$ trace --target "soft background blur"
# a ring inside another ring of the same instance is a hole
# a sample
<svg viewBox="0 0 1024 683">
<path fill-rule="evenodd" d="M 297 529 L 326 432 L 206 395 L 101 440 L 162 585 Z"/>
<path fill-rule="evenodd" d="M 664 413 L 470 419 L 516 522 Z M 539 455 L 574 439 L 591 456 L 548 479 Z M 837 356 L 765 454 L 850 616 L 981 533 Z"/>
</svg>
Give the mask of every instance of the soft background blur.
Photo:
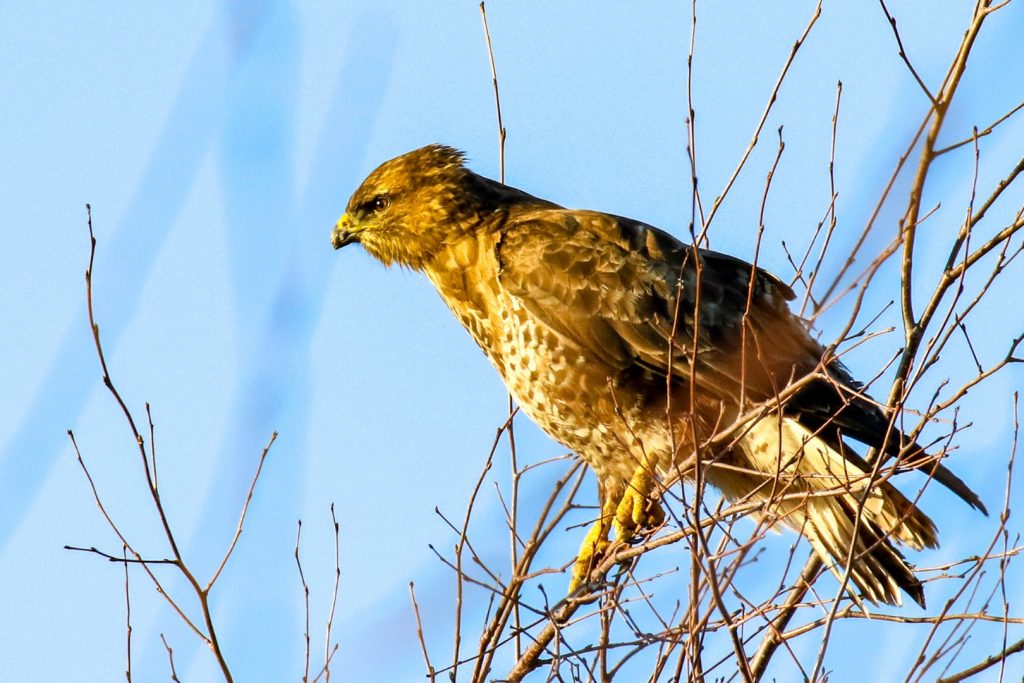
<svg viewBox="0 0 1024 683">
<path fill-rule="evenodd" d="M 163 496 L 189 559 L 206 578 L 229 540 L 261 447 L 278 430 L 239 548 L 213 595 L 222 638 L 237 680 L 299 680 L 302 667 L 302 595 L 292 555 L 297 518 L 303 518 L 303 561 L 312 592 L 314 652 L 319 651 L 333 569 L 332 500 L 341 524 L 341 590 L 334 632 L 341 645 L 334 670 L 346 680 L 419 680 L 423 671 L 407 587 L 415 579 L 432 654 L 443 664 L 451 657 L 451 576 L 427 547 L 451 548 L 456 539 L 433 510 L 458 520 L 507 405 L 501 381 L 421 276 L 382 268 L 356 247 L 333 253 L 328 236 L 351 191 L 379 162 L 423 144 L 440 141 L 467 150 L 474 170 L 497 177 L 498 147 L 489 67 L 477 3 L 233 1 L 217 3 L 5 3 L 0 6 L 0 322 L 0 615 L 0 680 L 124 680 L 124 596 L 122 569 L 94 556 L 61 550 L 65 543 L 121 551 L 94 504 L 64 432 L 72 427 L 107 505 L 145 555 L 166 557 L 127 427 L 101 382 L 85 316 L 83 272 L 88 258 L 85 203 L 91 202 L 98 245 L 95 276 L 96 311 L 114 380 L 137 415 L 152 402 Z M 488 8 L 507 130 L 507 182 L 563 204 L 630 215 L 685 236 L 690 212 L 684 124 L 689 7 L 682 4 L 562 3 L 558 7 L 493 2 Z M 797 60 L 748 168 L 713 224 L 713 247 L 751 258 L 764 178 L 776 150 L 775 129 L 785 124 L 786 149 L 767 207 L 761 264 L 789 279 L 782 240 L 799 252 L 828 206 L 828 146 L 837 79 L 844 85 L 836 158 L 839 226 L 832 263 L 845 256 L 927 103 L 901 62 L 886 19 L 873 3 L 830 3 Z M 706 204 L 720 191 L 748 142 L 779 70 L 812 12 L 813 3 L 750 1 L 700 5 L 694 81 L 700 181 Z M 946 130 L 947 141 L 962 139 L 1021 101 L 1024 88 L 1024 8 L 1016 5 L 986 24 Z M 1024 374 L 1012 367 L 965 401 L 961 420 L 974 422 L 952 464 L 997 509 L 1011 432 L 1010 394 Z M 167 680 L 165 633 L 184 681 L 216 680 L 213 660 L 135 570 L 131 572 L 135 680 Z M 941 79 L 967 24 L 968 2 L 893 3 L 908 51 L 928 84 Z M 905 670 L 914 651 L 900 629 L 863 623 L 838 625 L 836 639 L 856 638 L 857 648 L 833 647 L 828 662 L 837 682 Z M 937 165 L 925 204 L 944 203 L 922 236 L 922 257 L 945 258 L 926 232 L 952 230 L 963 216 L 973 160 L 968 148 Z M 960 556 L 965 541 L 991 535 L 994 525 L 933 486 L 922 503 L 942 527 L 943 549 L 911 558 L 924 566 Z M 995 305 L 979 312 L 972 329 L 991 361 L 1019 319 L 1019 268 Z M 982 188 L 1010 168 L 1024 147 L 1024 119 L 1016 119 L 983 141 Z M 855 375 L 872 376 L 902 341 L 893 334 L 849 357 Z M 563 452 L 525 420 L 518 421 L 519 456 L 528 463 Z M 495 520 L 495 547 L 506 545 L 497 497 L 488 483 L 477 505 Z M 868 254 L 891 236 L 902 201 L 886 210 Z M 567 562 L 583 534 L 577 529 L 558 539 Z M 842 307 L 819 323 L 826 339 L 838 332 Z M 996 650 L 990 640 L 973 644 L 965 666 Z M 1024 600 L 1017 569 L 1009 604 Z M 508 480 L 501 457 L 490 479 Z M 889 289 L 870 304 L 877 311 L 895 292 Z M 554 576 L 548 594 L 563 590 L 565 577 Z M 792 537 L 776 542 L 782 558 Z"/>
</svg>

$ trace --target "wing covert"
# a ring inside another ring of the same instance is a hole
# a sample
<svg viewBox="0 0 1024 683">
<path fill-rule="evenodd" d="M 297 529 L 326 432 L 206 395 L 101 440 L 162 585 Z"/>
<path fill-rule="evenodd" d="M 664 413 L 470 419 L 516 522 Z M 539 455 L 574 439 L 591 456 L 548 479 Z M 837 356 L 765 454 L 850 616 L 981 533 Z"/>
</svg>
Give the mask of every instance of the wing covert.
<svg viewBox="0 0 1024 683">
<path fill-rule="evenodd" d="M 637 364 L 665 376 L 670 366 L 672 375 L 687 380 L 691 373 L 691 355 L 696 344 L 698 374 L 708 380 L 707 385 L 733 397 L 740 382 L 739 352 L 752 266 L 740 260 L 711 251 L 696 251 L 655 227 L 599 212 L 543 208 L 508 217 L 497 248 L 502 285 L 536 318 L 614 368 L 621 369 Z M 753 297 L 748 318 L 752 330 L 775 326 L 779 317 L 787 327 L 794 322 L 785 302 L 794 296 L 787 286 L 766 272 L 756 268 Z M 803 342 L 771 361 L 794 365 L 790 354 L 806 355 Z M 697 252 L 700 258 L 699 297 L 698 284 Z M 765 374 L 750 370 L 750 379 Z M 763 385 L 756 394 L 771 388 Z M 669 360 L 670 339 L 673 352 Z"/>
</svg>

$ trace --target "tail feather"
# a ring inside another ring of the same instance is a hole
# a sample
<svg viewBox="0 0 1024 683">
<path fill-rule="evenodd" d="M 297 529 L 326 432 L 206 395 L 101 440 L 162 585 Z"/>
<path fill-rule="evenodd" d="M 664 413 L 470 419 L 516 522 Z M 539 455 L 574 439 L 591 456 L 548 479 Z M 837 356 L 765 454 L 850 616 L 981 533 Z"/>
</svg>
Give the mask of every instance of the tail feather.
<svg viewBox="0 0 1024 683">
<path fill-rule="evenodd" d="M 987 509 L 977 494 L 964 482 L 919 444 L 908 444 L 908 438 L 892 430 L 889 416 L 883 408 L 859 395 L 860 387 L 841 364 L 836 363 L 830 369 L 833 375 L 832 381 L 820 380 L 813 382 L 787 405 L 788 411 L 813 430 L 820 429 L 836 433 L 833 442 L 841 440 L 840 433 L 886 453 L 891 458 L 905 451 L 901 467 L 921 470 L 973 508 L 987 515 Z M 865 469 L 868 465 L 855 453 L 851 459 Z"/>
<path fill-rule="evenodd" d="M 938 547 L 937 531 L 933 521 L 888 482 L 876 482 L 869 488 L 869 472 L 859 465 L 863 460 L 835 448 L 792 417 L 769 416 L 752 425 L 734 453 L 741 461 L 728 463 L 746 468 L 747 473 L 740 474 L 733 468 L 711 468 L 709 479 L 729 497 L 739 498 L 756 489 L 755 496 L 767 500 L 774 496 L 768 512 L 807 537 L 817 553 L 837 576 L 843 578 L 848 562 L 850 580 L 867 599 L 875 603 L 901 604 L 900 591 L 905 591 L 917 604 L 924 605 L 923 589 L 912 568 L 894 546 L 892 540 L 917 550 Z"/>
<path fill-rule="evenodd" d="M 973 508 L 988 516 L 988 511 L 978 495 L 962 480 L 950 470 L 937 461 L 934 465 L 924 465 L 920 468 L 927 472 L 931 477 L 951 491 Z"/>
<path fill-rule="evenodd" d="M 925 603 L 923 589 L 910 566 L 874 522 L 862 517 L 854 536 L 856 513 L 834 499 L 816 499 L 802 510 L 786 519 L 792 526 L 799 518 L 804 526 L 804 534 L 832 572 L 841 580 L 849 562 L 851 580 L 866 598 L 876 603 L 901 604 L 900 589 L 904 591 L 917 603 L 923 607 Z M 852 561 L 850 554 L 851 544 L 853 548 Z"/>
</svg>

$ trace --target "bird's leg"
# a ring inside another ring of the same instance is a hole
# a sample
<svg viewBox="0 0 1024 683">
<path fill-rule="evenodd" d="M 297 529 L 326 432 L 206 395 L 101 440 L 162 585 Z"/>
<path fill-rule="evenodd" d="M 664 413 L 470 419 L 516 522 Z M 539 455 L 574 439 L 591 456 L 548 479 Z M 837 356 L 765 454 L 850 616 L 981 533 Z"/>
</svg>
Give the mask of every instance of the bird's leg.
<svg viewBox="0 0 1024 683">
<path fill-rule="evenodd" d="M 625 541 L 633 540 L 639 530 L 652 529 L 661 525 L 665 519 L 665 513 L 655 495 L 656 481 L 651 468 L 645 464 L 637 466 L 616 507 L 613 523 L 617 539 Z"/>
<path fill-rule="evenodd" d="M 618 497 L 613 495 L 605 495 L 602 504 L 601 515 L 590 528 L 580 548 L 577 559 L 573 568 L 569 589 L 570 594 L 589 582 L 590 575 L 597 561 L 609 545 L 608 534 L 615 516 L 618 503 Z"/>
<path fill-rule="evenodd" d="M 665 519 L 665 514 L 655 495 L 656 481 L 649 465 L 639 465 L 635 471 L 629 483 L 604 490 L 601 514 L 587 533 L 581 546 L 572 574 L 568 593 L 574 592 L 589 581 L 591 573 L 609 544 L 609 531 L 614 528 L 617 540 L 630 542 L 640 530 L 652 529 L 661 525 Z"/>
</svg>

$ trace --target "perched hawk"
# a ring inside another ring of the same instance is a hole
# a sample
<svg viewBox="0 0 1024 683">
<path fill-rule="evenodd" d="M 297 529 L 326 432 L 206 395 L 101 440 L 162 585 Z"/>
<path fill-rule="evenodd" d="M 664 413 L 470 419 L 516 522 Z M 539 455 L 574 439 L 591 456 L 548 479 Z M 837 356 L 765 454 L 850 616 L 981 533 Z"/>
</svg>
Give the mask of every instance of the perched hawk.
<svg viewBox="0 0 1024 683">
<path fill-rule="evenodd" d="M 937 547 L 936 525 L 886 480 L 869 484 L 872 467 L 844 441 L 849 438 L 901 458 L 902 467 L 918 465 L 973 507 L 984 511 L 983 503 L 961 480 L 890 426 L 890 415 L 862 393 L 861 387 L 787 308 L 794 292 L 778 278 L 741 260 L 683 244 L 661 230 L 637 221 L 594 211 L 571 210 L 472 173 L 458 150 L 434 144 L 388 161 L 375 170 L 352 196 L 331 237 L 336 249 L 356 241 L 385 265 L 397 264 L 425 273 L 451 310 L 491 360 L 521 408 L 551 436 L 580 455 L 594 470 L 600 485 L 602 515 L 587 536 L 574 569 L 571 590 L 589 581 L 593 563 L 607 545 L 610 530 L 625 539 L 664 520 L 658 492 L 662 481 L 693 476 L 696 453 L 705 478 L 731 500 L 764 501 L 763 515 L 783 522 L 807 537 L 821 558 L 841 574 L 853 546 L 852 581 L 868 600 L 899 605 L 901 588 L 923 606 L 922 586 L 892 541 L 916 549 Z M 708 445 L 710 436 L 732 426 L 731 437 Z M 758 404 L 767 408 L 749 418 Z"/>
</svg>

